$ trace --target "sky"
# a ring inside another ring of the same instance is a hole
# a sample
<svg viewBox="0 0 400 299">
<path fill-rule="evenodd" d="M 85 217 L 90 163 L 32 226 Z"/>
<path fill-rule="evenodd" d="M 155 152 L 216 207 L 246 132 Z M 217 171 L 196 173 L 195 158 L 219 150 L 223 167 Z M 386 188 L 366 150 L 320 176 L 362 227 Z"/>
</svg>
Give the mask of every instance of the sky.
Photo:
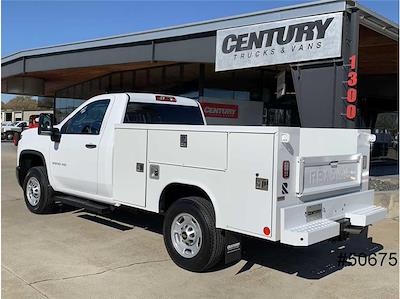
<svg viewBox="0 0 400 299">
<path fill-rule="evenodd" d="M 172 1 L 78 1 L 74 0 L 66 1 L 36 1 L 2 0 L 1 5 L 1 57 L 23 50 L 90 39 L 134 32 L 212 19 L 302 3 L 309 2 L 288 0 L 280 1 L 267 0 L 259 1 L 194 1 L 190 0 Z M 361 4 L 398 23 L 399 13 L 398 0 L 360 0 Z M 1 97 L 7 101 L 10 96 Z"/>
</svg>

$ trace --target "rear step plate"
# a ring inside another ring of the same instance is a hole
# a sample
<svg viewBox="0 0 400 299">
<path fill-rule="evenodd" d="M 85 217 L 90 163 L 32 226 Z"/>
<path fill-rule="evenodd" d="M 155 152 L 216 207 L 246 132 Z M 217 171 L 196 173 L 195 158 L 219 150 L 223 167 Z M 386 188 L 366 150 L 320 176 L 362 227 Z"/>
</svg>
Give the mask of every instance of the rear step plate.
<svg viewBox="0 0 400 299">
<path fill-rule="evenodd" d="M 374 223 L 380 220 L 384 219 L 387 213 L 387 209 L 385 208 L 372 205 L 367 207 L 352 211 L 345 214 L 345 217 L 350 219 L 351 225 L 358 226 L 366 226 L 370 224 Z"/>
<path fill-rule="evenodd" d="M 56 201 L 60 201 L 61 203 L 79 208 L 83 208 L 94 213 L 100 214 L 104 214 L 112 212 L 111 211 L 111 207 L 108 205 L 103 204 L 95 202 L 85 199 L 77 197 L 65 195 L 56 195 L 55 198 Z"/>
<path fill-rule="evenodd" d="M 327 219 L 320 219 L 301 225 L 284 230 L 281 238 L 281 242 L 287 244 L 297 246 L 308 246 L 315 243 L 337 236 L 340 232 L 340 225 L 338 222 Z"/>
</svg>

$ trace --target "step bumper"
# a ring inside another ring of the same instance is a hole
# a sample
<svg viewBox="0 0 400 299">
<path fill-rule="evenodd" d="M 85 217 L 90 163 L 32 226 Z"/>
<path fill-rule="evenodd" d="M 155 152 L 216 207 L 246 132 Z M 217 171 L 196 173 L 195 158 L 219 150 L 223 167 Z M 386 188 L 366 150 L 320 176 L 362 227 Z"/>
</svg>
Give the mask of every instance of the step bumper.
<svg viewBox="0 0 400 299">
<path fill-rule="evenodd" d="M 343 218 L 348 218 L 352 226 L 367 226 L 385 218 L 388 211 L 384 208 L 373 205 L 374 191 L 369 189 L 368 191 L 353 193 L 314 201 L 281 209 L 281 242 L 287 244 L 297 246 L 308 246 L 334 237 L 340 235 L 340 224 L 336 221 Z"/>
<path fill-rule="evenodd" d="M 370 206 L 360 209 L 346 213 L 345 214 L 345 218 L 349 218 L 350 219 L 350 223 L 355 226 L 366 226 L 374 223 L 380 220 L 384 219 L 387 213 L 387 209 L 382 207 L 378 207 L 373 205 L 374 206 Z"/>
</svg>

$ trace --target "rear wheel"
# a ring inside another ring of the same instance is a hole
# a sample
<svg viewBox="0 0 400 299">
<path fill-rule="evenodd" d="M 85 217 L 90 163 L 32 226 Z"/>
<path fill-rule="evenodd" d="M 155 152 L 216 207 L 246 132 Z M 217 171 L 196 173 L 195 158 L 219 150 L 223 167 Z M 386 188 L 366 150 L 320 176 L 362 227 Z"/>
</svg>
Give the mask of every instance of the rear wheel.
<svg viewBox="0 0 400 299">
<path fill-rule="evenodd" d="M 46 171 L 42 165 L 37 167 L 32 167 L 28 172 L 24 180 L 23 186 L 25 202 L 29 210 L 34 213 L 38 214 L 42 214 L 47 213 L 52 211 L 54 206 L 54 201 L 52 197 L 52 190 L 49 184 Z"/>
<path fill-rule="evenodd" d="M 209 269 L 221 260 L 223 254 L 224 244 L 224 238 L 220 229 L 216 229 L 214 212 L 212 204 L 204 198 L 198 197 L 186 197 L 175 202 L 168 210 L 164 220 L 164 241 L 168 252 L 173 261 L 179 266 L 189 271 L 200 272 Z"/>
</svg>

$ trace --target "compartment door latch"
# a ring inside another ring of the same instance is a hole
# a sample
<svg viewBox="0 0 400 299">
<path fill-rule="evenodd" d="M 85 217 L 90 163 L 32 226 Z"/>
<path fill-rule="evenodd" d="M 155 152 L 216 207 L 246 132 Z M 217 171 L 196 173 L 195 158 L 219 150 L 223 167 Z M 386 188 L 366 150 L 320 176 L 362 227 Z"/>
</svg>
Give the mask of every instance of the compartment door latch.
<svg viewBox="0 0 400 299">
<path fill-rule="evenodd" d="M 256 189 L 261 190 L 268 191 L 268 179 L 264 178 L 256 177 L 255 186 Z"/>
</svg>

